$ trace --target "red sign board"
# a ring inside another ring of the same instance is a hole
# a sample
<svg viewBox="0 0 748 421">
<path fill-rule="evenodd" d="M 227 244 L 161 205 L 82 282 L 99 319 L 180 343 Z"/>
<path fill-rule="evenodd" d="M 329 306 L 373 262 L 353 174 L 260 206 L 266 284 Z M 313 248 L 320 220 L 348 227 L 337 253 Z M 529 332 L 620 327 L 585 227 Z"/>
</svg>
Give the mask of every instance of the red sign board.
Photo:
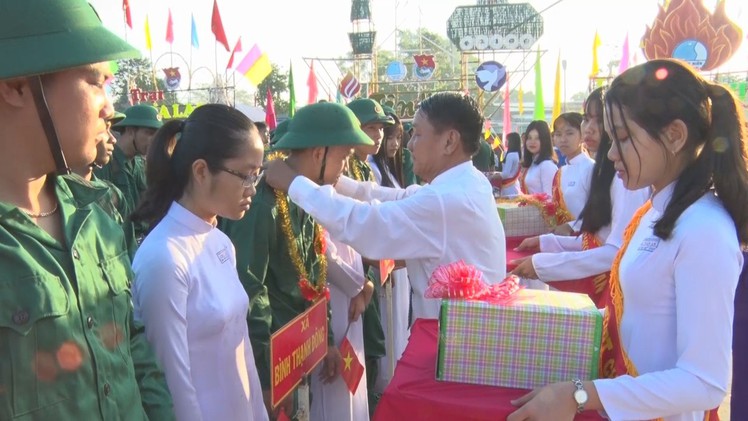
<svg viewBox="0 0 748 421">
<path fill-rule="evenodd" d="M 320 363 L 327 353 L 327 338 L 328 334 L 327 313 L 327 300 L 323 298 L 316 302 L 308 309 L 271 335 L 270 342 L 271 366 L 271 399 L 273 407 L 281 403 L 310 372 Z"/>
</svg>

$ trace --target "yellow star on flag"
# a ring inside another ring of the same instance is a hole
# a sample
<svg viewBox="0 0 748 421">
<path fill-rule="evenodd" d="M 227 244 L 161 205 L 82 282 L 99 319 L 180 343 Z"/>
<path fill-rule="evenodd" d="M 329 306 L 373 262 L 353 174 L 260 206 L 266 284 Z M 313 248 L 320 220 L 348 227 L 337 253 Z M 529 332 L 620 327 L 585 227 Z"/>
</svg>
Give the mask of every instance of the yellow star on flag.
<svg viewBox="0 0 748 421">
<path fill-rule="evenodd" d="M 350 370 L 351 368 L 351 363 L 353 359 L 350 354 L 350 353 L 351 352 L 347 353 L 345 358 L 343 358 L 345 365 L 344 370 Z"/>
</svg>

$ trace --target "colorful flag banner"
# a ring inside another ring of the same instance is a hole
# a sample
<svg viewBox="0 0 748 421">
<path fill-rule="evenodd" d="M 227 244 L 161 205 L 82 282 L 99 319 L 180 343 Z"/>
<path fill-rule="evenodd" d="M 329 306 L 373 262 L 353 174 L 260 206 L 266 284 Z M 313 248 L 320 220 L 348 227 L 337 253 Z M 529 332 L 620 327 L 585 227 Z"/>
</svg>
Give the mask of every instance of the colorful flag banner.
<svg viewBox="0 0 748 421">
<path fill-rule="evenodd" d="M 251 83 L 257 86 L 272 72 L 272 67 L 267 55 L 260 50 L 257 44 L 255 44 L 240 63 L 237 66 L 235 70 L 246 77 Z"/>
<path fill-rule="evenodd" d="M 545 109 L 543 95 L 542 79 L 541 62 L 541 53 L 539 47 L 538 49 L 536 58 L 535 69 L 535 97 L 534 112 L 533 116 L 534 120 L 545 120 Z"/>
<path fill-rule="evenodd" d="M 292 118 L 294 116 L 296 107 L 295 89 L 292 66 L 292 63 L 290 63 L 289 68 L 288 84 L 289 94 L 289 118 Z"/>
<path fill-rule="evenodd" d="M 552 124 L 561 113 L 562 106 L 561 105 L 562 100 L 561 97 L 561 67 L 560 52 L 557 59 L 557 64 L 556 68 L 554 90 L 554 98 L 551 123 Z"/>
<path fill-rule="evenodd" d="M 506 139 L 509 132 L 511 132 L 511 113 L 510 104 L 509 75 L 507 72 L 505 84 L 504 101 L 503 123 L 502 134 L 502 140 Z M 497 145 L 492 145 L 492 148 L 495 149 Z"/>
<path fill-rule="evenodd" d="M 522 86 L 520 86 L 518 92 L 518 111 L 520 116 L 523 116 L 524 112 L 523 92 L 523 90 Z"/>
<path fill-rule="evenodd" d="M 125 18 L 125 22 L 130 29 L 133 29 L 131 12 L 129 1 L 129 0 L 123 0 L 123 5 L 122 5 L 124 13 Z"/>
<path fill-rule="evenodd" d="M 593 44 L 592 55 L 593 59 L 591 72 L 589 77 L 596 77 L 600 71 L 598 56 L 598 48 L 601 44 L 601 40 L 600 40 L 598 32 L 596 30 Z"/>
<path fill-rule="evenodd" d="M 216 38 L 216 41 L 224 46 L 227 52 L 231 51 L 230 50 L 228 40 L 223 26 L 222 21 L 218 7 L 217 0 L 214 0 L 211 22 L 211 29 Z"/>
<path fill-rule="evenodd" d="M 266 93 L 265 121 L 267 126 L 270 131 L 274 130 L 277 126 L 276 115 L 274 107 L 274 103 L 271 91 L 268 86 Z"/>
<path fill-rule="evenodd" d="M 622 50 L 622 54 L 619 66 L 619 71 L 618 69 L 619 74 L 622 73 L 629 68 L 629 60 L 630 56 L 629 47 L 629 37 L 627 32 L 623 45 Z"/>
<path fill-rule="evenodd" d="M 172 15 L 170 8 L 169 7 L 168 14 L 167 26 L 166 35 L 166 40 L 169 44 L 173 44 L 174 38 L 173 22 Z"/>
<path fill-rule="evenodd" d="M 152 44 L 150 28 L 148 15 L 146 15 L 145 22 L 145 39 L 146 49 L 150 51 L 152 51 Z"/>
<path fill-rule="evenodd" d="M 383 259 L 379 261 L 380 277 L 381 283 L 384 284 L 391 273 L 394 269 L 395 265 L 395 261 L 392 259 Z"/>
<path fill-rule="evenodd" d="M 318 89 L 316 75 L 314 71 L 314 60 L 311 60 L 310 70 L 307 81 L 308 91 L 308 99 L 307 104 L 312 104 L 317 102 L 318 93 Z"/>
<path fill-rule="evenodd" d="M 191 44 L 193 48 L 199 48 L 199 41 L 198 36 L 194 15 L 191 15 Z"/>
<path fill-rule="evenodd" d="M 235 54 L 238 52 L 242 52 L 242 50 L 241 37 L 239 37 L 235 46 L 231 53 L 226 69 L 229 69 L 233 67 L 234 60 L 235 58 Z"/>
<path fill-rule="evenodd" d="M 358 387 L 363 376 L 364 368 L 360 361 L 347 337 L 344 337 L 339 348 L 339 350 L 343 360 L 343 364 L 341 376 L 351 393 L 354 395 Z"/>
</svg>

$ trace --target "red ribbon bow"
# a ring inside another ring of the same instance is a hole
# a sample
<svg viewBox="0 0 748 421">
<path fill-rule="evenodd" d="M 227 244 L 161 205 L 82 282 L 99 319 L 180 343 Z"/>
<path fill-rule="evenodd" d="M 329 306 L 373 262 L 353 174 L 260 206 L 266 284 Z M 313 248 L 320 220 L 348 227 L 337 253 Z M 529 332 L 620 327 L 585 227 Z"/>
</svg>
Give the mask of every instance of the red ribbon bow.
<svg viewBox="0 0 748 421">
<path fill-rule="evenodd" d="M 521 289 L 518 277 L 511 275 L 504 279 L 501 283 L 490 285 L 482 280 L 482 272 L 461 260 L 447 265 L 443 265 L 434 270 L 429 280 L 427 289 L 424 294 L 426 298 L 472 299 L 500 303 L 507 303 L 513 298 L 513 294 Z"/>
</svg>

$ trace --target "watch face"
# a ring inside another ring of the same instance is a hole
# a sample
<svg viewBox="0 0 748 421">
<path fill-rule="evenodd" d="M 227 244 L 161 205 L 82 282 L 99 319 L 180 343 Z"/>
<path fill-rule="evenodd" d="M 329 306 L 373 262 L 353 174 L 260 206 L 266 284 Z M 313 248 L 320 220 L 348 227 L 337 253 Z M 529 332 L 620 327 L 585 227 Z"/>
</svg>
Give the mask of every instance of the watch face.
<svg viewBox="0 0 748 421">
<path fill-rule="evenodd" d="M 575 400 L 577 404 L 582 405 L 586 403 L 588 399 L 588 395 L 586 391 L 584 390 L 576 390 L 573 395 Z"/>
</svg>

